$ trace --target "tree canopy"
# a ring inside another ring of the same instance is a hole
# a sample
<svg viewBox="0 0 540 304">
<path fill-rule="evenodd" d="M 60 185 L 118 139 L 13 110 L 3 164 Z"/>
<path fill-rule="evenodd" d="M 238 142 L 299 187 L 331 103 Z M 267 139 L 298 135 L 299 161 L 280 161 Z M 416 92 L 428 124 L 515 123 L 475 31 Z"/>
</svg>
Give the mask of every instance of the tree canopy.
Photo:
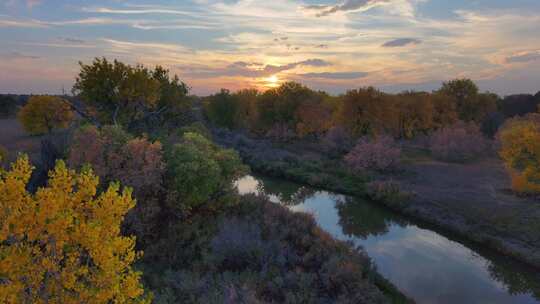
<svg viewBox="0 0 540 304">
<path fill-rule="evenodd" d="M 41 95 L 43 96 L 33 96 L 29 99 L 27 104 L 22 108 L 18 114 L 18 118 L 27 132 L 35 135 L 40 134 L 49 133 L 56 129 L 66 128 L 73 119 L 74 118 L 74 114 L 67 102 L 59 97 Z"/>
<path fill-rule="evenodd" d="M 35 194 L 27 192 L 26 186 L 33 171 L 27 157 L 20 157 L 9 171 L 0 171 L 0 303 L 149 303 L 149 299 L 144 296 L 144 290 L 140 280 L 140 273 L 132 269 L 132 265 L 139 255 L 134 249 L 135 238 L 120 236 L 120 225 L 127 211 L 135 205 L 129 189 L 120 190 L 119 184 L 111 184 L 105 192 L 97 194 L 98 178 L 87 169 L 79 173 L 66 168 L 63 162 L 58 162 L 55 169 L 51 171 L 48 186 L 39 189 Z"/>
</svg>

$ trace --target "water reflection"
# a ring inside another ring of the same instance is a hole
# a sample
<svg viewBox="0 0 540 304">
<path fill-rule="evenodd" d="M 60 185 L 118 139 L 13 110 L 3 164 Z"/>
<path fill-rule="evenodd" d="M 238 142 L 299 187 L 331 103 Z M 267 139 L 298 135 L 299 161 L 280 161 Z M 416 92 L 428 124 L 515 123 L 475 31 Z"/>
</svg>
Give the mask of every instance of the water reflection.
<svg viewBox="0 0 540 304">
<path fill-rule="evenodd" d="M 425 227 L 421 228 L 408 220 L 374 204 L 340 195 L 336 195 L 276 179 L 256 178 L 250 176 L 238 181 L 238 188 L 241 193 L 257 193 L 267 195 L 275 202 L 283 203 L 293 210 L 313 213 L 321 227 L 339 239 L 350 241 L 364 248 L 375 263 L 380 273 L 397 286 L 400 290 L 420 303 L 540 303 L 540 274 L 519 263 L 486 250 L 463 245 Z"/>
</svg>

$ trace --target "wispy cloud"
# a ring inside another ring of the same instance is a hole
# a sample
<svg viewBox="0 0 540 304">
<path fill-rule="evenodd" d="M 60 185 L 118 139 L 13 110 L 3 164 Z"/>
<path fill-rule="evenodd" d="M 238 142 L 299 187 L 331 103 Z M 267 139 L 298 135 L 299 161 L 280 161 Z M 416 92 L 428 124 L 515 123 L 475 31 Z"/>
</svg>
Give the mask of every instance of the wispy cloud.
<svg viewBox="0 0 540 304">
<path fill-rule="evenodd" d="M 421 43 L 421 40 L 413 38 L 399 38 L 397 39 L 391 40 L 386 42 L 381 46 L 386 47 L 402 47 L 410 45 L 416 45 Z"/>
<path fill-rule="evenodd" d="M 264 65 L 260 63 L 235 62 L 220 68 L 215 68 L 203 65 L 184 65 L 179 67 L 183 74 L 192 77 L 220 77 L 227 76 L 231 77 L 234 76 L 254 78 L 268 77 L 269 76 L 294 69 L 301 66 L 308 67 L 325 67 L 330 66 L 333 64 L 321 59 L 309 59 L 303 61 L 290 63 L 283 65 Z"/>
<path fill-rule="evenodd" d="M 298 75 L 304 78 L 314 78 L 329 79 L 346 80 L 363 78 L 369 75 L 369 73 L 365 72 L 323 72 L 319 73 L 310 73 L 300 74 Z"/>
<path fill-rule="evenodd" d="M 307 12 L 311 11 L 316 13 L 316 16 L 321 17 L 330 15 L 335 13 L 342 12 L 364 12 L 376 7 L 391 4 L 395 0 L 345 0 L 343 3 L 334 5 L 308 5 L 303 7 Z"/>
<path fill-rule="evenodd" d="M 528 62 L 540 60 L 540 50 L 535 50 L 531 51 L 528 51 L 518 52 L 514 54 L 507 57 L 506 58 L 506 62 L 509 63 L 526 63 Z"/>
</svg>

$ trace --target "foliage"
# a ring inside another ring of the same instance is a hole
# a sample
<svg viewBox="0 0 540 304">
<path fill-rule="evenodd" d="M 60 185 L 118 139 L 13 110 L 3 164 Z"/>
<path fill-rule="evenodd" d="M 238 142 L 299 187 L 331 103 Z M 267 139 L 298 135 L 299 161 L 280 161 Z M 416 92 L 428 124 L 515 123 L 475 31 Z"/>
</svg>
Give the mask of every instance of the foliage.
<svg viewBox="0 0 540 304">
<path fill-rule="evenodd" d="M 507 96 L 502 100 L 500 102 L 500 110 L 503 115 L 507 118 L 511 118 L 515 116 L 522 116 L 530 113 L 534 113 L 538 111 L 538 107 L 540 104 L 540 95 L 534 96 L 530 94 L 519 94 L 517 95 L 511 95 Z"/>
<path fill-rule="evenodd" d="M 74 117 L 73 113 L 68 104 L 59 97 L 49 96 L 32 96 L 28 101 L 28 103 L 19 111 L 18 118 L 26 131 L 31 134 L 35 135 L 49 133 L 56 129 L 66 128 L 73 119 Z"/>
<path fill-rule="evenodd" d="M 287 124 L 281 123 L 277 123 L 269 129 L 267 133 L 266 132 L 266 137 L 267 137 L 275 141 L 282 142 L 288 142 L 295 138 L 296 136 L 295 132 L 291 129 L 289 128 Z"/>
<path fill-rule="evenodd" d="M 494 94 L 489 93 L 481 94 L 480 95 L 478 87 L 471 79 L 456 79 L 444 83 L 438 93 L 452 97 L 455 101 L 459 119 L 467 122 L 472 120 L 479 122 L 488 114 L 496 110 L 498 97 Z"/>
<path fill-rule="evenodd" d="M 360 173 L 370 170 L 385 172 L 396 170 L 399 164 L 401 153 L 401 149 L 396 144 L 392 137 L 383 135 L 373 138 L 367 137 L 363 137 L 359 139 L 355 147 L 344 158 L 348 166 L 354 171 Z"/>
<path fill-rule="evenodd" d="M 0 167 L 6 162 L 8 157 L 8 153 L 7 149 L 0 145 Z"/>
<path fill-rule="evenodd" d="M 128 125 L 132 125 L 139 121 L 143 121 L 160 114 L 160 120 L 173 119 L 185 111 L 188 104 L 186 97 L 189 88 L 176 77 L 170 78 L 167 70 L 157 66 L 153 71 L 141 65 L 131 66 L 115 60 L 111 63 L 105 58 L 95 58 L 91 65 L 79 63 L 81 68 L 73 89 L 74 94 L 78 95 L 86 104 L 90 108 L 97 112 L 99 120 L 105 124 L 109 123 Z"/>
<path fill-rule="evenodd" d="M 263 130 L 267 131 L 268 130 L 277 124 L 284 125 L 291 129 L 295 129 L 298 122 L 297 117 L 298 110 L 301 104 L 307 102 L 320 102 L 321 96 L 308 88 L 298 83 L 292 82 L 287 82 L 276 88 L 268 90 L 260 96 L 257 106 L 257 110 L 259 121 L 259 127 Z"/>
<path fill-rule="evenodd" d="M 398 182 L 391 180 L 386 180 L 384 181 L 375 181 L 368 183 L 367 188 L 367 194 L 369 198 L 377 202 L 381 202 L 388 206 L 401 208 L 406 201 L 412 195 L 401 190 L 401 186 Z"/>
<path fill-rule="evenodd" d="M 349 152 L 353 145 L 353 141 L 351 137 L 345 129 L 339 126 L 333 127 L 329 130 L 326 133 L 322 139 L 321 142 L 324 148 L 325 152 L 332 156 L 339 156 L 348 152 Z"/>
<path fill-rule="evenodd" d="M 213 199 L 218 199 L 219 195 L 226 194 L 233 186 L 233 182 L 247 171 L 246 167 L 243 165 L 237 153 L 233 150 L 229 150 L 221 149 L 206 138 L 199 134 L 195 133 L 185 133 L 181 143 L 175 144 L 167 154 L 166 180 L 169 193 L 168 203 L 177 210 L 189 212 L 191 209 L 196 208 Z"/>
<path fill-rule="evenodd" d="M 539 114 L 534 114 L 527 117 L 513 119 L 505 123 L 498 135 L 501 147 L 499 154 L 503 160 L 512 178 L 512 187 L 514 191 L 523 194 L 535 194 L 540 193 L 540 121 Z"/>
<path fill-rule="evenodd" d="M 386 102 L 385 95 L 381 92 L 372 87 L 371 87 L 348 91 L 342 98 L 341 105 L 337 114 L 338 123 L 342 126 L 354 137 L 362 136 L 375 133 L 381 129 L 381 118 L 384 114 L 383 106 Z"/>
<path fill-rule="evenodd" d="M 28 193 L 25 188 L 30 178 L 32 169 L 26 157 L 20 157 L 10 170 L 0 174 L 0 216 L 1 220 L 0 271 L 3 280 L 0 286 L 0 298 L 2 303 L 150 303 L 149 299 L 145 298 L 142 284 L 139 282 L 141 274 L 132 269 L 131 265 L 140 254 L 134 251 L 134 238 L 120 236 L 120 225 L 124 216 L 135 204 L 128 189 L 121 191 L 119 184 L 111 184 L 105 192 L 97 194 L 98 179 L 88 170 L 77 173 L 66 168 L 63 162 L 58 162 L 54 171 L 50 171 L 50 179 L 47 187 L 41 188 L 34 194 Z"/>
<path fill-rule="evenodd" d="M 17 105 L 17 101 L 12 96 L 6 95 L 0 95 L 0 118 L 6 118 L 10 117 L 16 113 L 18 107 Z"/>
<path fill-rule="evenodd" d="M 79 169 L 88 163 L 105 182 L 119 181 L 123 184 L 134 188 L 137 197 L 154 194 L 161 189 L 163 175 L 165 168 L 162 152 L 161 142 L 150 142 L 146 137 L 133 138 L 118 126 L 106 126 L 101 129 L 91 126 L 86 126 L 76 131 L 73 138 L 68 160 L 69 165 Z"/>
<path fill-rule="evenodd" d="M 195 217 L 191 223 L 178 223 L 178 233 L 174 234 L 180 240 L 166 242 L 171 249 L 163 252 L 178 251 L 178 256 L 164 263 L 161 270 L 144 272 L 156 294 L 156 300 L 171 303 L 346 303 L 382 303 L 385 299 L 376 286 L 381 282 L 375 273 L 368 258 L 360 251 L 354 249 L 345 243 L 336 240 L 319 228 L 312 217 L 306 214 L 294 213 L 286 208 L 270 202 L 263 197 L 247 196 L 242 198 L 240 204 L 210 221 L 205 217 Z M 156 267 L 156 262 L 147 261 L 149 266 Z M 190 246 L 192 240 L 197 240 L 196 246 Z"/>
<path fill-rule="evenodd" d="M 231 129 L 238 127 L 238 122 L 236 119 L 239 108 L 238 101 L 235 96 L 232 95 L 229 90 L 223 89 L 219 93 L 209 96 L 205 101 L 205 111 L 207 116 L 210 121 L 221 127 L 225 127 Z"/>
<path fill-rule="evenodd" d="M 463 162 L 475 159 L 485 154 L 488 150 L 489 146 L 489 142 L 483 135 L 477 125 L 473 122 L 467 123 L 461 121 L 449 126 L 436 131 L 429 137 L 429 145 L 432 155 L 438 159 L 445 161 L 456 162 Z"/>
<path fill-rule="evenodd" d="M 201 135 L 210 140 L 212 137 L 212 135 L 210 131 L 203 123 L 199 122 L 195 122 L 187 126 L 185 126 L 179 129 L 178 134 L 182 138 L 184 134 L 189 133 L 197 133 Z"/>
<path fill-rule="evenodd" d="M 325 133 L 332 126 L 332 109 L 326 104 L 318 100 L 315 102 L 303 102 L 298 108 L 296 112 L 296 133 L 300 137 L 313 136 L 318 137 Z"/>
</svg>

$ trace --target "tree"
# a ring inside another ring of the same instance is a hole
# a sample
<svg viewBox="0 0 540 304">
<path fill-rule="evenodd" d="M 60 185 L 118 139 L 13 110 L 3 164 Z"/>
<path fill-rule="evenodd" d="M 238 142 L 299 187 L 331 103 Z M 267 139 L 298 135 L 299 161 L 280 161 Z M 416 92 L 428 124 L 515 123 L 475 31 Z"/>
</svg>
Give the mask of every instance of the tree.
<svg viewBox="0 0 540 304">
<path fill-rule="evenodd" d="M 105 124 L 121 124 L 132 127 L 139 122 L 144 122 L 153 117 L 167 117 L 171 119 L 177 117 L 184 109 L 187 104 L 186 96 L 189 88 L 176 77 L 170 78 L 167 70 L 158 65 L 153 71 L 141 65 L 131 66 L 115 60 L 111 63 L 105 58 L 97 58 L 89 65 L 79 63 L 81 68 L 73 89 L 73 93 L 79 96 L 89 108 L 98 113 L 99 120 Z"/>
<path fill-rule="evenodd" d="M 372 87 L 371 87 L 348 91 L 343 97 L 337 115 L 338 116 L 337 121 L 342 126 L 354 137 L 375 133 L 381 129 L 382 123 L 381 117 L 390 113 L 384 110 L 384 105 L 387 101 L 385 99 L 385 94 Z"/>
<path fill-rule="evenodd" d="M 505 117 L 508 118 L 525 115 L 531 113 L 537 112 L 540 102 L 540 98 L 534 96 L 529 94 L 521 94 L 517 95 L 513 95 L 507 96 L 500 102 L 500 108 Z"/>
<path fill-rule="evenodd" d="M 27 132 L 34 135 L 49 133 L 56 129 L 66 128 L 74 118 L 73 112 L 67 102 L 58 97 L 52 96 L 46 96 L 33 96 L 29 99 L 27 104 L 22 108 L 18 114 L 18 118 Z"/>
<path fill-rule="evenodd" d="M 85 165 L 91 165 L 97 174 L 107 183 L 119 180 L 122 184 L 133 188 L 137 198 L 142 199 L 152 195 L 161 190 L 162 180 L 164 169 L 162 146 L 159 141 L 151 142 L 145 137 L 134 138 L 118 126 L 105 126 L 99 129 L 94 126 L 85 126 L 74 133 L 67 163 L 74 168 L 81 168 Z"/>
<path fill-rule="evenodd" d="M 295 129 L 298 122 L 297 119 L 297 112 L 300 105 L 306 102 L 319 102 L 321 95 L 296 82 L 286 82 L 277 88 L 268 90 L 260 96 L 257 108 L 259 119 L 260 128 L 265 131 L 267 131 L 275 125 L 285 125 L 291 129 Z"/>
<path fill-rule="evenodd" d="M 88 169 L 79 173 L 68 169 L 61 160 L 50 174 L 48 186 L 40 189 L 34 194 L 27 192 L 26 187 L 31 175 L 32 170 L 27 157 L 23 156 L 14 163 L 10 171 L 0 172 L 0 302 L 5 303 L 149 303 L 150 299 L 144 296 L 144 290 L 140 280 L 141 273 L 133 270 L 131 266 L 140 254 L 134 251 L 135 238 L 120 236 L 120 225 L 127 211 L 135 205 L 130 189 L 124 189 L 121 193 L 119 184 L 111 184 L 105 192 L 97 194 L 98 178 Z"/>
<path fill-rule="evenodd" d="M 227 128 L 232 129 L 236 128 L 238 124 L 236 120 L 238 114 L 239 106 L 238 101 L 235 96 L 231 94 L 229 90 L 223 89 L 218 93 L 210 96 L 205 100 L 205 111 L 208 118 L 211 122 L 219 126 Z"/>
<path fill-rule="evenodd" d="M 439 91 L 439 93 L 452 97 L 456 104 L 456 109 L 459 115 L 459 119 L 467 122 L 472 120 L 479 122 L 488 114 L 497 110 L 497 101 L 498 97 L 494 94 L 488 93 L 480 94 L 477 86 L 471 79 L 456 79 L 444 83 Z"/>
<path fill-rule="evenodd" d="M 247 168 L 242 163 L 237 153 L 233 150 L 221 149 L 203 136 L 196 133 L 185 133 L 182 142 L 173 146 L 167 154 L 166 183 L 170 193 L 169 202 L 174 209 L 183 212 L 188 212 L 192 209 L 196 208 L 212 200 L 218 199 L 221 195 L 231 191 L 233 182 L 247 172 Z"/>
<path fill-rule="evenodd" d="M 512 179 L 512 188 L 515 192 L 523 194 L 536 194 L 540 193 L 540 114 L 532 114 L 527 117 L 511 119 L 505 123 L 497 135 L 501 145 L 499 154 L 505 163 L 506 167 L 510 174 Z"/>
<path fill-rule="evenodd" d="M 315 136 L 320 136 L 330 129 L 332 122 L 332 113 L 330 108 L 320 101 L 317 100 L 313 101 L 307 101 L 302 103 L 298 108 L 296 114 L 296 133 L 300 137 L 305 137 L 310 135 Z"/>
<path fill-rule="evenodd" d="M 434 106 L 427 93 L 405 92 L 397 95 L 394 99 L 394 105 L 386 111 L 391 112 L 397 112 L 396 118 L 397 128 L 396 137 L 409 139 L 421 133 L 425 134 L 434 127 Z M 393 115 L 384 115 L 389 117 L 383 117 L 384 124 L 387 126 L 393 124 L 391 121 Z"/>
<path fill-rule="evenodd" d="M 17 110 L 17 101 L 12 96 L 6 95 L 0 95 L 0 118 L 7 118 L 15 114 Z"/>
</svg>

